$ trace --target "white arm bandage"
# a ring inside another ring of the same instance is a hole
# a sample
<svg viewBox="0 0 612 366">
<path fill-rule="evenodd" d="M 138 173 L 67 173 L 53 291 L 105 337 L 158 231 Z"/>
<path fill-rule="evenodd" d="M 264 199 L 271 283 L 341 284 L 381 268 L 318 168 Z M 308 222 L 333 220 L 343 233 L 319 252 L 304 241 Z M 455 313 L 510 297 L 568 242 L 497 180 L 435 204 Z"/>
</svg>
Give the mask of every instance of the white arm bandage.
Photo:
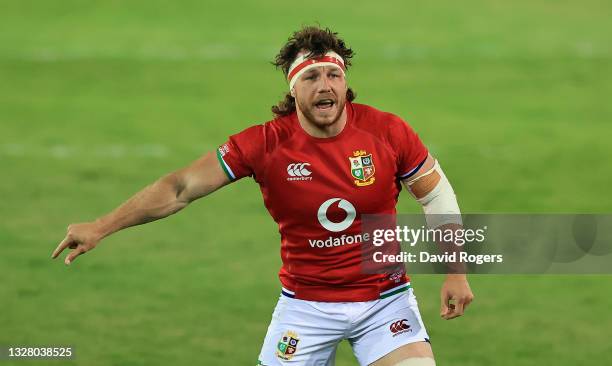
<svg viewBox="0 0 612 366">
<path fill-rule="evenodd" d="M 429 228 L 434 229 L 446 224 L 457 224 L 462 225 L 461 214 L 455 194 L 447 178 L 441 168 L 437 160 L 434 165 L 430 170 L 416 178 L 407 182 L 408 188 L 428 175 L 436 173 L 440 178 L 438 182 L 432 190 L 424 196 L 420 198 L 415 197 L 422 206 L 425 214 L 427 223 Z"/>
</svg>

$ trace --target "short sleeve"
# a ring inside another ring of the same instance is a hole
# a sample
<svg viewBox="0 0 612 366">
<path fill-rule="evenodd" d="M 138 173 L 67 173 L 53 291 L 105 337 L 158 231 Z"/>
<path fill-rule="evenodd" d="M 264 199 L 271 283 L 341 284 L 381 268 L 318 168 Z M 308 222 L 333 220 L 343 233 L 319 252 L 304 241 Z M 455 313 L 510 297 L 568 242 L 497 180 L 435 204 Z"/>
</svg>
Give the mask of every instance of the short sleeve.
<svg viewBox="0 0 612 366">
<path fill-rule="evenodd" d="M 397 157 L 397 174 L 399 179 L 405 179 L 410 177 L 416 173 L 424 163 L 428 155 L 427 149 L 417 134 L 407 123 L 397 116 L 393 116 L 392 120 L 392 124 L 390 140 Z"/>
<path fill-rule="evenodd" d="M 264 147 L 263 136 L 263 126 L 260 125 L 249 128 L 237 134 L 230 136 L 227 142 L 221 145 L 217 150 L 217 157 L 222 168 L 230 180 L 234 181 L 244 177 L 254 175 L 257 169 L 256 164 L 262 160 L 260 156 L 263 145 Z"/>
</svg>

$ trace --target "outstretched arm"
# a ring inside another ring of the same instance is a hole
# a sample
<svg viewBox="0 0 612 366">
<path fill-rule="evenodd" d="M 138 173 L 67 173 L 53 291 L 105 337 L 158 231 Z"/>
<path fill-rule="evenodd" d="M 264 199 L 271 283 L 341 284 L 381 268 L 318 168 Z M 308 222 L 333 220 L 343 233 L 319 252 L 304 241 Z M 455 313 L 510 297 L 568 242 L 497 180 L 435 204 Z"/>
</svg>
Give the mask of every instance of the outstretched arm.
<svg viewBox="0 0 612 366">
<path fill-rule="evenodd" d="M 166 175 L 143 189 L 110 213 L 91 222 L 68 225 L 67 235 L 53 252 L 52 258 L 57 258 L 65 248 L 73 249 L 66 257 L 64 262 L 68 265 L 78 256 L 93 249 L 104 238 L 116 232 L 129 227 L 146 223 L 169 216 L 181 210 L 191 202 L 208 194 L 227 184 L 229 180 L 220 166 L 214 152 L 210 152 L 194 162 L 189 166 Z"/>
<path fill-rule="evenodd" d="M 462 228 L 460 213 L 454 192 L 449 182 L 436 160 L 430 154 L 420 169 L 411 177 L 403 181 L 406 187 L 423 207 L 428 225 L 432 229 L 444 230 L 448 229 L 455 230 Z M 448 274 L 441 290 L 441 318 L 450 319 L 463 315 L 464 311 L 474 298 L 468 282 L 465 270 L 460 269 Z"/>
</svg>

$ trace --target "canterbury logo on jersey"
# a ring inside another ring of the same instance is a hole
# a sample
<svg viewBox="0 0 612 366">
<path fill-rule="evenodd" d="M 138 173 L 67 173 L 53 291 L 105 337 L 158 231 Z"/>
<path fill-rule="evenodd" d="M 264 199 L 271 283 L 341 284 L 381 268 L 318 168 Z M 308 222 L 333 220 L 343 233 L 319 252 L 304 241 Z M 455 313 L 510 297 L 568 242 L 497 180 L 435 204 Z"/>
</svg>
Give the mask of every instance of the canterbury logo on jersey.
<svg viewBox="0 0 612 366">
<path fill-rule="evenodd" d="M 313 178 L 309 176 L 313 173 L 306 167 L 310 166 L 310 163 L 303 162 L 305 163 L 292 163 L 287 166 L 287 172 L 290 177 L 287 178 L 288 181 L 298 181 L 311 180 Z"/>
</svg>

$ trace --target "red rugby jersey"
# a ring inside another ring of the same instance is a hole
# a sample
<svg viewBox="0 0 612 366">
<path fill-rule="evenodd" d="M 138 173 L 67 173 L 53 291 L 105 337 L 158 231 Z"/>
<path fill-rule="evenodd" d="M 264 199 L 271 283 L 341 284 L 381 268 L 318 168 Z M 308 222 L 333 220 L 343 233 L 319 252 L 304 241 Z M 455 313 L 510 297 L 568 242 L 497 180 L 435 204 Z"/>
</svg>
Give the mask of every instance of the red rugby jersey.
<svg viewBox="0 0 612 366">
<path fill-rule="evenodd" d="M 377 299 L 410 281 L 405 273 L 385 274 L 365 274 L 361 267 L 361 255 L 359 244 L 351 240 L 361 234 L 361 214 L 394 214 L 401 185 L 399 180 L 413 174 L 424 162 L 429 153 L 417 135 L 401 118 L 366 105 L 346 102 L 347 122 L 341 133 L 331 138 L 318 138 L 308 135 L 299 124 L 296 113 L 254 126 L 230 137 L 228 142 L 219 147 L 217 154 L 221 165 L 232 181 L 251 175 L 260 186 L 266 208 L 279 226 L 281 237 L 281 250 L 282 266 L 278 275 L 286 295 L 305 300 L 336 302 L 367 301 Z"/>
</svg>

